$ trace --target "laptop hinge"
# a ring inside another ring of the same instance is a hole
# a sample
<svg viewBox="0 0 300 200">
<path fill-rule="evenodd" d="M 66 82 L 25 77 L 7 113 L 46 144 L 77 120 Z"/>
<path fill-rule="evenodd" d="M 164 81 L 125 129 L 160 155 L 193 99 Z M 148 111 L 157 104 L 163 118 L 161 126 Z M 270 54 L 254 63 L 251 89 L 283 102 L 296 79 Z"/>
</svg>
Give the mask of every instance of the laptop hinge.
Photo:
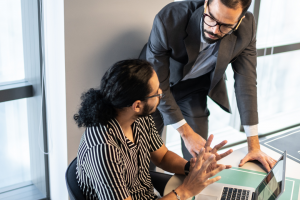
<svg viewBox="0 0 300 200">
<path fill-rule="evenodd" d="M 255 200 L 255 191 L 254 193 L 253 191 L 251 200 Z"/>
</svg>

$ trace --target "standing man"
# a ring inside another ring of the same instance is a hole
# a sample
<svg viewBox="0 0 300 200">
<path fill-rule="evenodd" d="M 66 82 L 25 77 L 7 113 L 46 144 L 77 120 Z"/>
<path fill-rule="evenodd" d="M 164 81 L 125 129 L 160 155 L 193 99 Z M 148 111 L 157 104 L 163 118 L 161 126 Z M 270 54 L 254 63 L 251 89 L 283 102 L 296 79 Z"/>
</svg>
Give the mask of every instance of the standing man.
<svg viewBox="0 0 300 200">
<path fill-rule="evenodd" d="M 195 157 L 200 148 L 204 146 L 208 135 L 208 121 L 209 111 L 207 107 L 207 95 L 224 110 L 231 113 L 225 82 L 225 70 L 230 62 L 234 72 L 236 97 L 242 124 L 246 132 L 248 144 L 248 153 L 245 158 L 241 160 L 240 167 L 249 160 L 257 160 L 261 162 L 268 172 L 273 167 L 276 161 L 261 151 L 258 136 L 257 126 L 258 122 L 256 76 L 256 27 L 253 15 L 247 11 L 252 0 L 198 0 L 200 1 L 184 1 L 171 3 L 164 7 L 155 17 L 150 37 L 147 45 L 146 56 L 147 60 L 152 63 L 160 81 L 160 86 L 165 95 L 153 117 L 159 132 L 162 133 L 163 126 L 171 124 L 181 134 L 182 150 L 185 159 L 189 160 L 192 156 Z"/>
</svg>

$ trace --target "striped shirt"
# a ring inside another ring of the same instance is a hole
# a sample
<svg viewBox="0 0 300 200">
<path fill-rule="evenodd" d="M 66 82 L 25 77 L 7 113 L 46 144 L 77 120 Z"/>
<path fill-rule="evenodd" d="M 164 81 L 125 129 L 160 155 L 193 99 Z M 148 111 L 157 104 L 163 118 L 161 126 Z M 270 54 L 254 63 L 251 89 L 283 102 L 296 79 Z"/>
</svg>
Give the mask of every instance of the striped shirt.
<svg viewBox="0 0 300 200">
<path fill-rule="evenodd" d="M 155 199 L 158 197 L 154 194 L 149 171 L 150 153 L 159 149 L 164 144 L 157 132 L 152 116 L 139 117 L 132 125 L 134 141 L 134 143 L 129 140 L 124 134 L 117 120 L 115 119 L 110 120 L 106 126 L 102 125 L 86 128 L 80 143 L 77 158 L 77 179 L 80 186 L 87 199 L 99 199 L 107 200 L 111 199 L 122 200 L 130 196 L 134 199 Z"/>
</svg>

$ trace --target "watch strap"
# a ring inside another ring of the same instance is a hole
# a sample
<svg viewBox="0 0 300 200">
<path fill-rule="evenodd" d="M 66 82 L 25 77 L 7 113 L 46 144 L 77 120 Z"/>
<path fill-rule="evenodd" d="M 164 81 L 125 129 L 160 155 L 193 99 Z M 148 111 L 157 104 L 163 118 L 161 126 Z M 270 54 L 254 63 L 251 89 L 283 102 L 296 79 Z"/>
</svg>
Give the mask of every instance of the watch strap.
<svg viewBox="0 0 300 200">
<path fill-rule="evenodd" d="M 189 173 L 190 165 L 190 161 L 188 161 L 185 166 L 184 169 L 185 175 L 188 175 Z"/>
<path fill-rule="evenodd" d="M 177 200 L 181 200 L 180 197 L 175 190 L 172 190 L 172 192 L 176 195 L 177 199 Z"/>
</svg>

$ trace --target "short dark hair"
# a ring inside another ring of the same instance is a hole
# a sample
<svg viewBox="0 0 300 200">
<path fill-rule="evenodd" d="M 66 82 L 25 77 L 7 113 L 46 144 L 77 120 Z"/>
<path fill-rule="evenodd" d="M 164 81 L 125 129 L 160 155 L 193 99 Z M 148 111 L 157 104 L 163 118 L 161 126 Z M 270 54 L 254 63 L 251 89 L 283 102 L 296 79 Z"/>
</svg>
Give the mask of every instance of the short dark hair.
<svg viewBox="0 0 300 200">
<path fill-rule="evenodd" d="M 131 59 L 127 60 L 123 60 L 116 63 L 106 71 L 101 80 L 100 90 L 94 89 L 92 88 L 85 93 L 82 94 L 81 98 L 82 102 L 78 114 L 73 115 L 78 127 L 89 127 L 98 125 L 99 123 L 104 125 L 111 119 L 116 117 L 117 113 L 116 109 L 120 109 L 133 104 L 137 100 L 143 101 L 150 94 L 151 90 L 149 83 L 149 81 L 153 74 L 153 69 L 151 64 L 147 61 L 136 59 Z"/>
<path fill-rule="evenodd" d="M 220 0 L 226 7 L 230 8 L 235 9 L 239 6 L 243 7 L 242 8 L 242 12 L 240 16 L 240 18 L 244 16 L 246 13 L 248 9 L 251 4 L 251 1 L 253 0 Z M 208 0 L 209 4 L 212 4 L 210 3 L 214 0 Z"/>
</svg>

